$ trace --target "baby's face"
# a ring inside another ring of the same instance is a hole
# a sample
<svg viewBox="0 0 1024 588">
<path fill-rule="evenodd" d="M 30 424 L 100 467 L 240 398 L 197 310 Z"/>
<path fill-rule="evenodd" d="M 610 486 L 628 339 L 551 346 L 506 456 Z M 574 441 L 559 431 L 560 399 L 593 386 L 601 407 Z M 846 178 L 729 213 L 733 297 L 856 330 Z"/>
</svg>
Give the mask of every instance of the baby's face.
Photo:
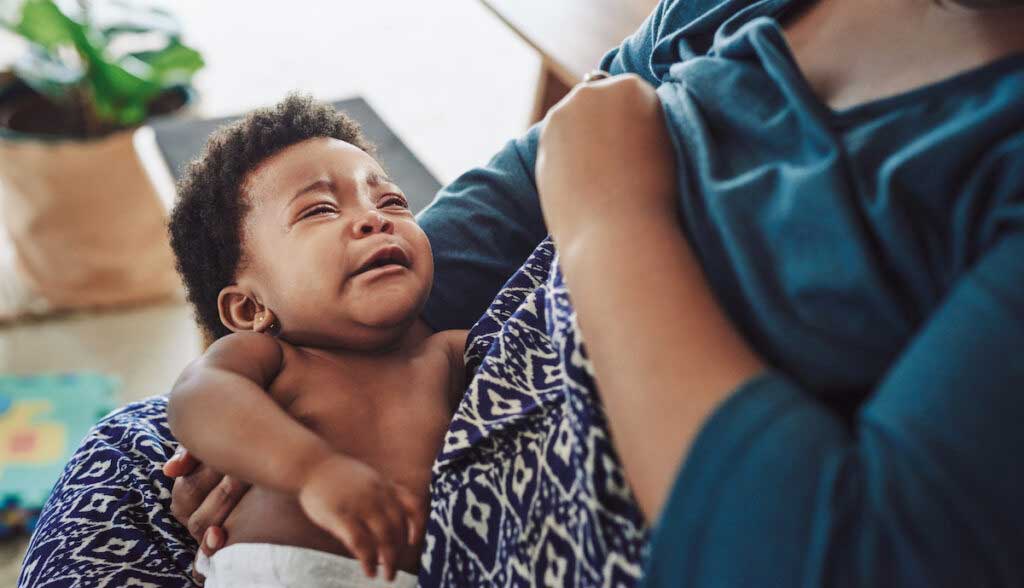
<svg viewBox="0 0 1024 588">
<path fill-rule="evenodd" d="M 237 284 L 249 286 L 265 308 L 274 314 L 282 338 L 294 344 L 353 349 L 373 349 L 394 343 L 416 319 L 431 289 L 433 272 L 432 255 L 428 239 L 415 220 L 404 195 L 372 157 L 351 144 L 331 138 L 318 138 L 296 144 L 271 157 L 250 174 L 242 191 L 251 207 L 244 224 L 243 261 Z"/>
</svg>

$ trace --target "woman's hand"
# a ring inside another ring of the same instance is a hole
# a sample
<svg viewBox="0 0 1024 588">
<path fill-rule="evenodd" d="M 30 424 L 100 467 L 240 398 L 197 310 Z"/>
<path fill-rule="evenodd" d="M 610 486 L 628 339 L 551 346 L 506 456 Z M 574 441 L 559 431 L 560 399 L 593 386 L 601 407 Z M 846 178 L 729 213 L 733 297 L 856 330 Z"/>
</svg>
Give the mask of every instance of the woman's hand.
<svg viewBox="0 0 1024 588">
<path fill-rule="evenodd" d="M 422 537 L 426 521 L 425 502 L 401 486 L 390 482 L 366 464 L 340 455 L 333 455 L 316 465 L 302 483 L 298 498 L 300 505 L 309 519 L 338 538 L 361 563 L 367 576 L 375 577 L 378 564 L 383 566 L 385 580 L 391 582 L 395 576 L 397 560 L 401 549 L 406 545 L 416 545 Z"/>
<path fill-rule="evenodd" d="M 226 542 L 226 534 L 221 525 L 251 485 L 215 471 L 200 462 L 184 447 L 179 446 L 176 452 L 163 466 L 163 473 L 174 480 L 171 495 L 171 515 L 188 530 L 190 534 L 199 544 L 202 551 L 209 557 Z M 193 571 L 193 575 L 199 583 L 203 582 L 202 576 Z"/>
<path fill-rule="evenodd" d="M 541 204 L 548 229 L 560 249 L 571 245 L 578 236 L 590 229 L 611 223 L 619 226 L 637 220 L 677 223 L 675 158 L 660 102 L 653 87 L 637 75 L 627 74 L 578 85 L 548 113 L 540 138 L 536 169 L 536 178 Z"/>
<path fill-rule="evenodd" d="M 164 474 L 175 479 L 171 494 L 171 515 L 186 528 L 195 540 L 201 542 L 208 528 L 221 525 L 251 485 L 215 471 L 201 463 L 186 448 L 180 447 L 163 467 Z"/>
</svg>

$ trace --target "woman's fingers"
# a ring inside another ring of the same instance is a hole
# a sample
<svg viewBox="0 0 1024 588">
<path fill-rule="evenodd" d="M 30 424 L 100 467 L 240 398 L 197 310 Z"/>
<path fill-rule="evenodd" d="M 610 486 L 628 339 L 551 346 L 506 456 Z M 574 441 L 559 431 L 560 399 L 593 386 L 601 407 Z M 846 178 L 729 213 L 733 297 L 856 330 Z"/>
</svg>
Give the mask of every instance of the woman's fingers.
<svg viewBox="0 0 1024 588">
<path fill-rule="evenodd" d="M 196 470 L 189 474 L 175 479 L 171 490 L 171 514 L 181 524 L 188 527 L 193 514 L 198 510 L 213 490 L 225 476 L 201 464 Z M 206 529 L 201 529 L 199 534 L 193 534 L 193 538 L 198 542 L 202 536 L 201 531 Z"/>
<path fill-rule="evenodd" d="M 210 527 L 203 536 L 203 540 L 199 542 L 200 550 L 198 550 L 194 559 L 191 576 L 200 585 L 205 584 L 205 578 L 202 574 L 198 572 L 198 561 L 201 556 L 212 557 L 213 553 L 220 548 L 226 543 L 226 534 L 224 530 L 219 527 Z"/>
<path fill-rule="evenodd" d="M 192 537 L 205 537 L 208 528 L 222 525 L 228 516 L 251 485 L 240 481 L 230 476 L 224 476 L 214 488 L 210 491 L 188 519 L 187 527 Z"/>
<path fill-rule="evenodd" d="M 200 544 L 200 549 L 207 557 L 211 557 L 218 550 L 226 544 L 226 533 L 223 528 L 216 526 L 210 526 L 206 531 Z"/>
<path fill-rule="evenodd" d="M 189 475 L 200 463 L 191 452 L 180 445 L 170 459 L 163 466 L 163 473 L 167 476 L 173 478 Z"/>
<path fill-rule="evenodd" d="M 205 577 L 197 571 L 194 562 L 191 574 L 195 582 L 201 586 L 205 585 Z M 197 559 L 198 557 L 198 551 L 197 553 Z"/>
</svg>

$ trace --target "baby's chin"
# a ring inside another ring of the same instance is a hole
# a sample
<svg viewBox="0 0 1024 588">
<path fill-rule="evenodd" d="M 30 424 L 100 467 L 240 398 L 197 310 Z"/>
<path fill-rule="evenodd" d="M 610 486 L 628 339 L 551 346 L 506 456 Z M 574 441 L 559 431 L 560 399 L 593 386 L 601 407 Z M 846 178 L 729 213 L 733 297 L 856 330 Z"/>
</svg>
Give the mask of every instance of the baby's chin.
<svg viewBox="0 0 1024 588">
<path fill-rule="evenodd" d="M 358 350 L 370 350 L 391 346 L 405 334 L 419 316 L 424 301 L 417 296 L 411 294 L 404 296 L 381 296 L 369 303 L 347 305 L 344 319 L 339 319 L 333 326 L 333 333 L 323 333 L 333 346 Z"/>
<path fill-rule="evenodd" d="M 398 328 L 406 328 L 415 320 L 419 313 L 421 305 L 416 303 L 418 301 L 410 301 L 410 303 L 402 304 L 378 304 L 374 308 L 352 312 L 351 317 L 353 322 L 369 330 L 392 330 Z"/>
<path fill-rule="evenodd" d="M 306 328 L 285 329 L 281 336 L 286 341 L 294 345 L 327 349 L 334 349 L 354 351 L 374 351 L 392 347 L 408 332 L 418 315 L 415 311 L 385 316 L 364 317 L 360 320 L 320 320 Z"/>
<path fill-rule="evenodd" d="M 372 289 L 364 295 L 354 296 L 348 296 L 344 302 L 346 313 L 355 323 L 375 328 L 390 328 L 402 325 L 409 322 L 418 315 L 426 298 L 426 293 L 420 288 L 409 287 L 405 284 Z"/>
</svg>

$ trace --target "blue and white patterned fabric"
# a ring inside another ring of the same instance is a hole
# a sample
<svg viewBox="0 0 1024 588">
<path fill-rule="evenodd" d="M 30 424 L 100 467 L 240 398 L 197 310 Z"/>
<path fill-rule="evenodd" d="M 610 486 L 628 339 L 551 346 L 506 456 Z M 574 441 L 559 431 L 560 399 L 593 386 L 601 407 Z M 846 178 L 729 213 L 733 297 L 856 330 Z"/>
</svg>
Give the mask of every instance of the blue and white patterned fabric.
<svg viewBox="0 0 1024 588">
<path fill-rule="evenodd" d="M 162 474 L 161 468 L 176 446 L 166 423 L 166 397 L 154 397 L 144 401 L 130 404 L 106 416 L 92 429 L 66 467 L 44 507 L 27 552 L 19 581 L 19 587 L 124 586 L 153 587 L 175 587 L 194 586 L 188 573 L 198 545 L 170 515 L 170 490 L 173 482 Z"/>
<path fill-rule="evenodd" d="M 431 513 L 420 577 L 421 586 L 632 586 L 638 581 L 646 536 L 641 517 L 609 438 L 606 421 L 597 397 L 591 369 L 550 238 L 543 242 L 504 287 L 470 333 L 466 356 L 471 383 L 455 415 L 433 472 Z"/>
<path fill-rule="evenodd" d="M 636 583 L 646 538 L 641 519 L 610 442 L 570 302 L 557 269 L 553 244 L 545 240 L 506 285 L 471 332 L 467 350 L 467 370 L 473 380 L 454 418 L 434 471 L 431 513 L 420 581 L 423 586 L 629 586 Z M 154 397 L 113 412 L 94 427 L 65 469 L 47 503 L 28 549 L 19 587 L 112 586 L 173 587 L 193 586 L 189 573 L 197 545 L 169 513 L 171 481 L 160 470 L 175 448 L 166 420 L 166 397 Z"/>
</svg>

